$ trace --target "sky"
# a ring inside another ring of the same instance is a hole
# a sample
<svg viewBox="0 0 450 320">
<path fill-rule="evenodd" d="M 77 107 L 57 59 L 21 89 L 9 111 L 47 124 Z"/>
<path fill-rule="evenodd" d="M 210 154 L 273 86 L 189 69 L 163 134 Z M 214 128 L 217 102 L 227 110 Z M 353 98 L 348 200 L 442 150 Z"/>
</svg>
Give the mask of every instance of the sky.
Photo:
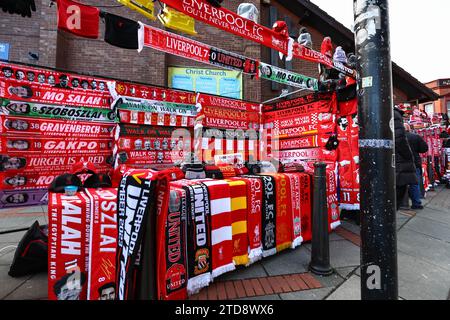
<svg viewBox="0 0 450 320">
<path fill-rule="evenodd" d="M 422 82 L 427 82 L 442 78 L 450 78 L 450 0 L 389 0 L 391 32 L 391 55 L 394 62 Z M 348 28 L 353 25 L 353 0 L 310 0 Z"/>
</svg>

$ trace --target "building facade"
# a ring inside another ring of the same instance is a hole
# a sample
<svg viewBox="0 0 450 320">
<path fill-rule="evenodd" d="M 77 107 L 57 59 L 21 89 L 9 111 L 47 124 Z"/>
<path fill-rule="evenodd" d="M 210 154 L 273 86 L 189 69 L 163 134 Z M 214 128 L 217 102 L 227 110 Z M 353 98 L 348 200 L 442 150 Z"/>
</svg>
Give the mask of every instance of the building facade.
<svg viewBox="0 0 450 320">
<path fill-rule="evenodd" d="M 429 88 L 434 91 L 438 96 L 439 94 L 439 99 L 435 101 L 431 101 L 422 105 L 423 110 L 427 112 L 427 114 L 434 113 L 447 114 L 447 116 L 450 116 L 450 79 L 439 79 L 424 84 Z"/>
<path fill-rule="evenodd" d="M 49 0 L 36 0 L 37 10 L 31 19 L 0 12 L 0 45 L 8 46 L 8 59 L 12 62 L 26 63 L 80 73 L 126 80 L 162 86 L 177 84 L 183 86 L 183 78 L 178 74 L 184 70 L 194 68 L 213 69 L 209 66 L 146 48 L 140 54 L 135 50 L 126 50 L 112 46 L 103 41 L 104 23 L 100 22 L 100 35 L 98 39 L 81 38 L 57 29 L 57 6 Z M 277 20 L 287 21 L 291 37 L 297 39 L 300 27 L 307 27 L 312 36 L 314 49 L 319 50 L 324 36 L 330 36 L 335 46 L 340 45 L 348 52 L 354 50 L 353 33 L 318 7 L 306 0 L 245 0 L 254 4 L 260 12 L 260 23 L 269 27 Z M 295 59 L 291 62 L 281 61 L 275 51 L 240 37 L 232 35 L 196 21 L 196 30 L 198 34 L 194 39 L 222 49 L 264 61 L 273 65 L 312 77 L 318 78 L 318 68 L 316 64 Z M 404 70 L 393 63 L 394 98 L 395 104 L 414 101 L 425 102 L 435 100 L 438 96 Z M 239 75 L 230 90 L 237 90 L 244 100 L 263 102 L 280 95 L 282 89 L 296 90 L 264 80 L 252 79 L 246 75 Z M 78 0 L 78 2 L 99 7 L 101 10 L 163 28 L 158 20 L 152 21 L 113 0 Z M 228 0 L 222 4 L 234 12 L 242 1 Z M 211 78 L 201 78 L 202 83 L 207 86 L 206 80 Z M 184 89 L 190 89 L 188 84 Z"/>
</svg>

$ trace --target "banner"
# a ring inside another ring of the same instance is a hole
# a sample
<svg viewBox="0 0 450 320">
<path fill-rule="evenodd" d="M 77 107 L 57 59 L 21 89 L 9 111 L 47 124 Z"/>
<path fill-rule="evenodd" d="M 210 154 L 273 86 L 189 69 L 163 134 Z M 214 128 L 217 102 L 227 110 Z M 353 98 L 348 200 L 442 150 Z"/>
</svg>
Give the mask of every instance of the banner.
<svg viewBox="0 0 450 320">
<path fill-rule="evenodd" d="M 319 136 L 317 135 L 311 135 L 313 136 L 309 136 L 291 139 L 283 139 L 279 141 L 279 150 L 300 149 L 310 148 L 321 147 L 325 146 L 326 142 L 329 140 L 327 139 L 319 138 Z M 327 141 L 322 141 L 325 140 Z"/>
<path fill-rule="evenodd" d="M 264 112 L 264 122 L 270 122 L 275 120 L 303 115 L 308 115 L 312 113 L 330 113 L 334 114 L 336 109 L 336 99 L 326 100 L 317 101 L 305 104 L 268 112 Z M 289 103 L 285 105 L 290 105 Z"/>
<path fill-rule="evenodd" d="M 346 66 L 342 63 L 335 61 L 324 54 L 296 43 L 294 47 L 293 53 L 294 57 L 304 60 L 321 64 L 323 64 L 331 68 L 333 68 L 341 72 L 350 77 L 356 78 L 356 70 L 350 68 Z"/>
<path fill-rule="evenodd" d="M 191 104 L 195 104 L 196 98 L 196 94 L 192 92 L 183 91 L 151 86 L 132 83 L 122 82 L 116 82 L 115 88 L 117 95 L 122 98 L 129 99 L 147 99 L 167 102 L 168 103 L 185 104 L 189 105 Z"/>
<path fill-rule="evenodd" d="M 95 122 L 105 122 L 114 123 L 116 118 L 115 112 L 111 110 L 95 108 L 75 107 L 59 105 L 55 105 L 32 103 L 28 103 L 4 99 L 0 99 L 0 114 L 11 116 L 21 116 L 39 118 L 58 119 L 82 121 Z"/>
<path fill-rule="evenodd" d="M 7 136 L 0 136 L 0 154 L 6 154 L 15 153 L 30 156 L 34 154 L 45 155 L 51 154 L 58 155 L 70 155 L 93 154 L 97 154 L 100 152 L 111 152 L 113 143 L 112 139 L 70 138 L 65 138 L 37 137 L 22 135 L 9 135 Z"/>
<path fill-rule="evenodd" d="M 161 0 L 167 5 L 195 19 L 225 31 L 264 45 L 280 52 L 286 55 L 288 54 L 288 37 L 275 32 L 268 28 L 242 17 L 231 11 L 223 7 L 214 7 L 209 2 L 202 0 Z"/>
<path fill-rule="evenodd" d="M 90 200 L 90 219 L 89 242 L 89 254 L 87 288 L 87 300 L 115 300 L 115 283 L 117 235 L 117 189 L 106 188 L 108 189 L 86 189 L 86 194 Z"/>
<path fill-rule="evenodd" d="M 188 59 L 224 68 L 243 72 L 257 77 L 259 61 L 250 59 L 243 56 L 222 50 L 176 34 L 152 27 L 141 23 L 140 34 L 140 51 L 143 46 Z"/>
<path fill-rule="evenodd" d="M 306 89 L 314 91 L 318 91 L 318 80 L 313 78 L 309 77 L 293 72 L 260 62 L 260 78 L 280 83 L 286 85 L 303 89 Z"/>
<path fill-rule="evenodd" d="M 60 155 L 25 154 L 15 153 L 11 153 L 0 155 L 0 172 L 23 173 L 30 173 L 69 172 L 72 170 L 73 165 L 79 162 L 91 162 L 99 168 L 99 169 L 112 168 L 113 160 L 112 151 L 108 151 L 106 152 L 100 152 L 93 155 L 68 155 L 64 154 Z"/>
<path fill-rule="evenodd" d="M 44 189 L 46 191 L 55 178 L 60 175 L 64 173 L 63 171 L 53 171 L 47 170 L 47 172 L 40 173 L 12 172 L 0 172 L 0 189 L 7 190 L 19 190 L 40 189 Z M 98 169 L 97 172 L 107 174 L 111 171 L 111 167 L 107 168 L 104 167 L 103 169 Z M 90 174 L 83 174 L 79 176 L 83 183 Z"/>
<path fill-rule="evenodd" d="M 251 112 L 261 112 L 261 104 L 254 103 L 241 100 L 232 99 L 216 96 L 209 95 L 199 93 L 196 102 L 198 105 L 205 106 L 223 108 Z"/>
<path fill-rule="evenodd" d="M 184 161 L 186 156 L 182 150 L 180 151 L 130 151 L 129 152 L 123 151 L 118 152 L 119 164 L 126 164 L 130 166 L 140 166 L 145 165 L 150 166 L 154 164 L 171 164 Z"/>
<path fill-rule="evenodd" d="M 107 89 L 107 79 L 96 78 L 50 70 L 31 67 L 20 65 L 16 65 L 0 62 L 0 96 L 8 99 L 41 103 L 50 103 L 59 105 L 64 104 L 75 106 L 79 106 L 108 109 L 111 109 L 111 97 Z"/>
<path fill-rule="evenodd" d="M 67 196 L 63 194 L 50 193 L 49 213 L 49 221 L 48 250 L 48 300 L 86 300 L 87 294 L 87 262 L 89 258 L 89 237 L 90 215 L 90 203 L 89 199 L 84 192 L 79 192 L 73 196 Z"/>
<path fill-rule="evenodd" d="M 112 124 L 96 123 L 76 121 L 54 120 L 40 119 L 20 117 L 16 117 L 0 115 L 0 134 L 30 134 L 55 137 L 69 137 L 92 138 L 112 138 L 114 135 L 114 130 L 116 125 Z"/>
<path fill-rule="evenodd" d="M 171 114 L 157 113 L 146 112 L 130 110 L 126 110 L 118 109 L 120 121 L 123 123 L 135 124 L 153 126 L 159 126 L 182 127 L 193 127 L 194 125 L 195 117 L 189 116 L 183 116 Z"/>
<path fill-rule="evenodd" d="M 168 102 L 153 100 L 131 98 L 125 97 L 121 97 L 122 101 L 118 104 L 118 108 L 124 110 L 130 110 L 157 113 L 170 114 L 184 116 L 196 116 L 196 109 L 194 104 L 190 105 L 186 104 L 180 104 Z"/>
<path fill-rule="evenodd" d="M 164 137 L 171 138 L 177 128 L 169 127 L 156 127 L 144 126 L 125 124 L 120 124 L 120 135 L 125 137 L 130 136 L 153 137 Z M 193 133 L 191 128 L 183 129 L 183 133 L 187 131 Z"/>
<path fill-rule="evenodd" d="M 278 102 L 272 105 L 264 105 L 264 111 L 270 111 L 286 109 L 291 109 L 302 106 L 306 105 L 305 108 L 312 108 L 309 104 L 316 103 L 321 103 L 325 106 L 326 102 L 332 100 L 332 95 L 334 94 L 328 93 L 312 93 L 301 97 Z M 299 109 L 300 113 L 306 113 L 310 111 Z M 324 109 L 324 111 L 316 111 L 319 112 L 332 112 L 332 111 Z"/>
<path fill-rule="evenodd" d="M 190 149 L 193 144 L 192 138 L 188 146 L 187 146 L 182 138 L 157 138 L 153 137 L 144 139 L 144 138 L 138 136 L 136 137 L 120 137 L 118 141 L 118 147 L 119 151 L 138 151 L 142 150 L 155 151 L 167 151 L 179 149 L 180 150 L 186 148 Z"/>
<path fill-rule="evenodd" d="M 0 190 L 0 208 L 16 207 L 23 206 L 30 206 L 43 205 L 47 204 L 48 200 L 48 194 L 47 189 L 19 190 Z"/>
<path fill-rule="evenodd" d="M 278 51 L 285 55 L 290 55 L 290 50 L 289 45 L 290 39 L 288 35 L 283 35 L 243 17 L 223 7 L 215 7 L 205 0 L 160 0 L 171 7 L 195 19 L 225 31 L 258 43 Z M 294 43 L 293 50 L 294 57 L 312 62 L 321 63 L 340 71 L 349 76 L 356 78 L 356 71 L 347 67 L 341 63 L 334 61 L 319 52 Z"/>
</svg>

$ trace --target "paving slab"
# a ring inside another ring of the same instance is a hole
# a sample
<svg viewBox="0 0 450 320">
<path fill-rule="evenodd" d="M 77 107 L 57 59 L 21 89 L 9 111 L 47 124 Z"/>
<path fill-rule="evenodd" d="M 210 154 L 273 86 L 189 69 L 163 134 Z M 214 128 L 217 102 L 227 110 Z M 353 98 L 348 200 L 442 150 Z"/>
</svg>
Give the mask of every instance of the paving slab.
<svg viewBox="0 0 450 320">
<path fill-rule="evenodd" d="M 399 231 L 397 236 L 398 240 L 398 250 L 417 258 L 424 260 L 450 271 L 450 244 L 422 234 L 414 231 L 405 227 Z"/>
<path fill-rule="evenodd" d="M 326 277 L 324 276 L 313 275 L 322 285 L 324 287 L 336 287 L 341 285 L 341 284 L 346 280 L 342 277 L 335 271 L 336 272 L 331 275 Z"/>
<path fill-rule="evenodd" d="M 436 221 L 419 217 L 415 217 L 417 218 L 411 220 L 405 227 L 406 228 L 431 237 L 441 240 L 445 242 L 450 243 L 450 225 L 446 225 Z M 450 217 L 450 212 L 449 215 Z"/>
<path fill-rule="evenodd" d="M 360 235 L 360 227 L 358 226 L 354 223 L 346 221 L 342 221 L 341 224 L 341 226 L 349 231 L 350 231 L 358 235 Z"/>
<path fill-rule="evenodd" d="M 286 293 L 280 294 L 281 299 L 284 300 L 323 300 L 332 290 L 332 288 L 319 288 L 321 289 L 317 289 Z"/>
<path fill-rule="evenodd" d="M 227 273 L 218 277 L 216 281 L 222 281 L 235 280 L 246 279 L 262 277 L 267 277 L 268 275 L 264 269 L 260 262 L 257 263 L 252 265 L 248 267 L 241 267 L 237 268 L 237 270 Z"/>
<path fill-rule="evenodd" d="M 4 266 L 0 265 L 0 300 L 4 299 L 7 296 L 28 280 L 31 277 L 29 276 L 17 278 L 13 278 L 8 275 L 9 267 L 10 266 Z"/>
<path fill-rule="evenodd" d="M 356 269 L 359 269 L 359 267 L 342 267 L 338 268 L 335 268 L 335 270 L 342 278 L 347 279 L 351 273 L 356 272 Z"/>
<path fill-rule="evenodd" d="M 26 231 L 20 231 L 22 232 L 17 232 L 5 234 L 0 235 L 0 250 L 1 250 L 2 244 L 5 243 L 16 243 L 16 245 L 18 244 L 23 237 L 25 235 Z M 0 251 L 0 254 L 1 256 L 1 252 Z M 1 219 L 0 222 L 1 224 Z"/>
<path fill-rule="evenodd" d="M 353 275 L 339 287 L 330 295 L 325 299 L 328 300 L 361 300 L 361 289 L 360 291 L 361 282 L 360 277 L 355 275 Z"/>
<path fill-rule="evenodd" d="M 1 243 L 0 246 L 0 266 L 8 266 L 8 268 L 11 264 L 17 247 L 17 243 Z"/>
<path fill-rule="evenodd" d="M 450 284 L 450 271 L 429 263 L 423 260 L 399 251 L 398 256 L 399 284 L 399 295 L 406 300 L 445 300 L 449 292 Z"/>
<path fill-rule="evenodd" d="M 302 246 L 302 247 L 291 250 L 289 249 L 278 254 L 267 258 L 263 259 L 261 263 L 266 271 L 270 276 L 288 274 L 304 273 L 308 271 L 308 267 L 311 259 L 311 254 L 309 250 Z"/>
<path fill-rule="evenodd" d="M 35 275 L 31 278 L 27 280 L 9 295 L 4 300 L 43 300 L 48 298 L 47 279 L 47 273 L 41 273 Z"/>
<path fill-rule="evenodd" d="M 442 224 L 449 225 L 450 227 L 450 210 L 446 211 L 439 211 L 428 207 L 424 207 L 426 208 L 417 212 L 417 217 L 422 218 L 429 219 L 437 222 Z"/>
<path fill-rule="evenodd" d="M 352 243 L 346 240 L 342 241 L 336 241 L 330 242 L 330 262 L 332 267 L 335 268 L 357 266 L 359 266 L 360 262 L 360 248 Z"/>
</svg>

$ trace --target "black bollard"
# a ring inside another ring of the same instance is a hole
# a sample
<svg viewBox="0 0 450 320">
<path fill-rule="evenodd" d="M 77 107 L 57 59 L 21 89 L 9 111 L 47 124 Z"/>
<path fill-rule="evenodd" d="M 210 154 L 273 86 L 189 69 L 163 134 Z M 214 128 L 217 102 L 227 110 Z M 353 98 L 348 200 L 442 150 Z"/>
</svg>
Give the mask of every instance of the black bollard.
<svg viewBox="0 0 450 320">
<path fill-rule="evenodd" d="M 329 276 L 334 272 L 330 264 L 329 237 L 329 227 L 327 201 L 326 190 L 326 163 L 315 163 L 315 168 L 313 185 L 314 185 L 313 200 L 312 227 L 311 261 L 309 267 L 310 271 L 315 274 L 322 276 Z"/>
<path fill-rule="evenodd" d="M 434 176 L 434 172 L 432 162 L 432 156 L 427 156 L 427 169 L 429 180 L 431 187 L 430 186 L 430 191 L 435 191 L 434 184 L 435 183 Z"/>
</svg>

